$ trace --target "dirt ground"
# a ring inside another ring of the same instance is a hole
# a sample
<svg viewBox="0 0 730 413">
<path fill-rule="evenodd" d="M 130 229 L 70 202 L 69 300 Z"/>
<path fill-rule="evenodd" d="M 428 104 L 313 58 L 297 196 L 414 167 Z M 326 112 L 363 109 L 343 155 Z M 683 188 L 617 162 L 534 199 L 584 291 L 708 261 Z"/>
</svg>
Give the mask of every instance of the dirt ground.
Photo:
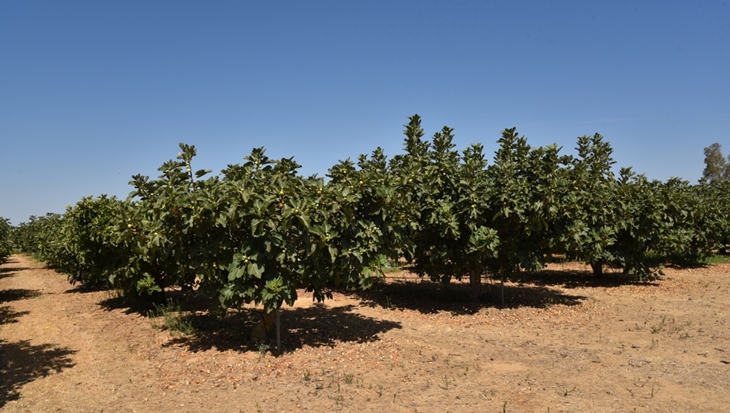
<svg viewBox="0 0 730 413">
<path fill-rule="evenodd" d="M 284 355 L 276 357 L 248 342 L 248 330 L 255 313 L 248 310 L 220 321 L 204 314 L 191 318 L 196 332 L 184 335 L 153 327 L 163 322 L 124 306 L 108 291 L 87 291 L 69 284 L 64 276 L 18 254 L 0 267 L 0 412 L 332 412 L 730 412 L 730 264 L 666 271 L 666 277 L 654 283 L 625 285 L 610 276 L 597 280 L 578 264 L 555 265 L 536 275 L 505 283 L 506 306 L 498 305 L 499 289 L 486 284 L 485 290 L 495 303 L 471 307 L 461 284 L 446 289 L 433 283 L 397 280 L 408 273 L 389 274 L 396 279 L 367 293 L 338 293 L 323 305 L 313 304 L 306 294 L 282 313 Z"/>
</svg>

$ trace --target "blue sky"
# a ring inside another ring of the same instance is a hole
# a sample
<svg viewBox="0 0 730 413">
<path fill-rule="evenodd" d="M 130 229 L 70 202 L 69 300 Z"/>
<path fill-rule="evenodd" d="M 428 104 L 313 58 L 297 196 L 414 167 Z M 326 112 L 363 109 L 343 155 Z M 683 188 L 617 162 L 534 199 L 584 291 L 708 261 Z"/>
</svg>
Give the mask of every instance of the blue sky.
<svg viewBox="0 0 730 413">
<path fill-rule="evenodd" d="M 322 174 L 339 160 L 383 147 L 390 157 L 402 151 L 402 128 L 411 114 L 420 113 L 429 136 L 445 125 L 454 128 L 459 149 L 473 142 L 483 142 L 491 158 L 502 129 L 515 126 L 535 146 L 556 143 L 572 154 L 577 136 L 599 132 L 613 145 L 615 161 L 661 181 L 676 176 L 696 183 L 703 170 L 703 148 L 717 141 L 730 152 L 730 6 L 728 1 L 679 2 L 499 1 L 288 1 L 136 1 L 8 1 L 0 2 L 0 214 L 16 224 L 47 212 L 61 212 L 84 196 L 106 193 L 126 197 L 131 174 L 157 175 L 156 167 L 177 154 L 179 141 L 198 147 L 197 167 L 216 171 L 241 160 L 253 147 L 266 146 L 269 157 L 295 157 L 305 174 Z"/>
</svg>

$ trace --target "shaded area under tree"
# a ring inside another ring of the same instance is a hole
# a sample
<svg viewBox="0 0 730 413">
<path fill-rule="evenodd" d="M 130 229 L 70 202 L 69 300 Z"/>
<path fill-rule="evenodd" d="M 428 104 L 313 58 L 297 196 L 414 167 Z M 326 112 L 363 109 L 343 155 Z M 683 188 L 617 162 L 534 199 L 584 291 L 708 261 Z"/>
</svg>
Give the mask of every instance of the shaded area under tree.
<svg viewBox="0 0 730 413">
<path fill-rule="evenodd" d="M 7 302 L 20 300 L 38 297 L 42 293 L 38 290 L 22 289 L 6 289 L 4 290 L 0 290 L 0 304 Z"/>
<path fill-rule="evenodd" d="M 545 269 L 540 271 L 519 273 L 510 277 L 510 280 L 522 284 L 530 284 L 536 286 L 549 286 L 567 288 L 605 288 L 618 287 L 635 284 L 647 286 L 659 286 L 657 280 L 649 281 L 639 281 L 618 271 L 612 269 L 606 270 L 605 267 L 602 276 L 596 277 L 591 271 L 569 270 L 551 270 Z"/>
<path fill-rule="evenodd" d="M 284 308 L 281 312 L 282 345 L 284 353 L 307 346 L 315 347 L 333 346 L 340 342 L 369 342 L 378 340 L 380 334 L 390 330 L 402 328 L 401 323 L 388 320 L 380 320 L 357 314 L 354 306 L 328 307 L 322 304 L 317 303 L 310 307 L 304 308 Z M 190 316 L 190 320 L 196 328 L 192 335 L 174 338 L 168 345 L 185 345 L 192 351 L 203 351 L 214 348 L 219 350 L 256 351 L 258 344 L 249 340 L 250 327 L 259 320 L 260 309 L 244 309 L 221 318 L 211 315 Z M 274 331 L 269 333 L 269 340 L 274 338 Z"/>
<path fill-rule="evenodd" d="M 33 345 L 27 340 L 16 342 L 8 342 L 0 339 L 0 409 L 8 402 L 19 398 L 21 387 L 39 378 L 45 377 L 54 372 L 58 373 L 75 365 L 70 356 L 77 352 L 64 347 L 57 347 L 50 344 Z"/>
<path fill-rule="evenodd" d="M 29 311 L 15 311 L 12 307 L 8 306 L 0 306 L 0 325 L 6 324 L 17 323 L 19 317 L 29 314 Z"/>
<path fill-rule="evenodd" d="M 456 315 L 477 313 L 481 308 L 490 307 L 508 308 L 527 307 L 544 308 L 553 305 L 578 305 L 586 297 L 574 295 L 568 295 L 556 290 L 542 286 L 530 285 L 504 285 L 505 304 L 501 305 L 501 287 L 498 282 L 486 284 L 483 289 L 482 300 L 477 304 L 473 303 L 470 296 L 469 283 L 453 282 L 447 285 L 415 278 L 410 281 L 391 282 L 379 285 L 370 290 L 348 293 L 361 299 L 365 306 L 389 308 L 394 310 L 401 309 L 415 310 L 425 314 L 429 314 L 446 311 Z"/>
</svg>

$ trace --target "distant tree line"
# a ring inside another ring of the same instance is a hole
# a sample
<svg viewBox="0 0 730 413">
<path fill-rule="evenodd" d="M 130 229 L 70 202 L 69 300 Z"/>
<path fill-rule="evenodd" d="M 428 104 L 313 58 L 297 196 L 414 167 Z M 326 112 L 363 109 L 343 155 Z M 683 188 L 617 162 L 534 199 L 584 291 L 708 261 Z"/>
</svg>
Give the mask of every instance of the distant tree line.
<svg viewBox="0 0 730 413">
<path fill-rule="evenodd" d="M 705 160 L 705 168 L 701 179 L 701 183 L 713 183 L 725 181 L 730 181 L 730 153 L 726 159 L 723 155 L 720 143 L 714 143 L 708 147 L 704 148 Z"/>
<path fill-rule="evenodd" d="M 12 234 L 13 228 L 11 225 L 9 220 L 4 218 L 0 217 L 0 263 L 4 263 L 9 256 L 10 256 L 13 251 L 14 245 L 12 238 Z"/>
</svg>

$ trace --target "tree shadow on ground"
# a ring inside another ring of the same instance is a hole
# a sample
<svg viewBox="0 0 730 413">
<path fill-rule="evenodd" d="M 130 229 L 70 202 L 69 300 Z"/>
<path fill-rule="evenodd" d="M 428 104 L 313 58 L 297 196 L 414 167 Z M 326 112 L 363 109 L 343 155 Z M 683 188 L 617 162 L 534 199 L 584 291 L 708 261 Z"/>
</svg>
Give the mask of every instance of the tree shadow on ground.
<svg viewBox="0 0 730 413">
<path fill-rule="evenodd" d="M 287 352 L 307 346 L 316 347 L 327 346 L 331 347 L 340 342 L 369 342 L 378 340 L 380 334 L 390 330 L 402 328 L 401 323 L 387 320 L 380 320 L 357 314 L 354 306 L 329 307 L 315 302 L 311 307 L 305 308 L 281 309 L 281 336 L 283 352 Z M 245 309 L 221 319 L 210 315 L 193 316 L 189 319 L 196 329 L 193 334 L 172 339 L 167 345 L 184 345 L 191 351 L 197 352 L 215 348 L 219 350 L 253 351 L 260 350 L 260 343 L 249 340 L 249 334 L 253 325 L 260 320 L 260 310 L 252 309 Z M 268 333 L 270 343 L 275 343 L 275 330 Z"/>
<path fill-rule="evenodd" d="M 63 370 L 76 366 L 70 356 L 77 352 L 66 348 L 55 347 L 49 344 L 33 345 L 27 340 L 16 342 L 7 342 L 0 339 L 0 409 L 8 402 L 19 398 L 21 387 L 39 378 L 45 377 L 54 372 L 59 373 Z"/>
<path fill-rule="evenodd" d="M 4 290 L 0 290 L 0 304 L 7 302 L 28 299 L 40 296 L 41 294 L 40 290 L 18 289 L 6 289 Z"/>
<path fill-rule="evenodd" d="M 0 279 L 7 278 L 15 276 L 18 272 L 31 269 L 29 268 L 31 267 L 1 267 L 0 270 Z"/>
<path fill-rule="evenodd" d="M 15 256 L 9 256 L 4 263 L 0 263 L 3 267 L 0 267 L 0 274 L 2 274 L 21 271 L 30 269 L 32 268 L 21 264 L 20 260 Z"/>
<path fill-rule="evenodd" d="M 72 283 L 72 288 L 68 290 L 64 291 L 64 294 L 82 294 L 113 290 L 112 286 L 101 284 L 92 284 L 76 283 Z"/>
<path fill-rule="evenodd" d="M 638 281 L 620 272 L 607 271 L 600 277 L 596 277 L 591 271 L 569 270 L 549 270 L 545 269 L 541 271 L 520 273 L 510 277 L 510 280 L 522 284 L 529 284 L 537 286 L 546 286 L 568 288 L 613 288 L 628 285 L 659 286 L 658 280 L 644 281 Z"/>
<path fill-rule="evenodd" d="M 557 290 L 542 286 L 522 285 L 513 285 L 509 284 L 504 286 L 504 305 L 502 305 L 501 295 L 502 291 L 500 285 L 487 283 L 484 287 L 480 302 L 475 304 L 471 301 L 469 293 L 469 285 L 465 283 L 452 283 L 445 285 L 427 280 L 418 281 L 390 282 L 377 285 L 370 290 L 344 293 L 355 296 L 361 300 L 364 306 L 379 307 L 395 310 L 414 310 L 422 313 L 429 314 L 445 311 L 457 315 L 464 315 L 475 314 L 482 308 L 488 307 L 503 308 L 533 307 L 542 308 L 554 305 L 577 305 L 587 297 L 565 294 Z"/>
<path fill-rule="evenodd" d="M 98 304 L 100 306 L 105 310 L 110 311 L 120 309 L 124 310 L 124 314 L 133 314 L 146 315 L 148 310 L 153 307 L 150 305 L 136 305 L 127 298 L 120 296 L 115 296 L 101 300 Z"/>
<path fill-rule="evenodd" d="M 166 290 L 164 296 L 158 297 L 153 301 L 143 301 L 125 296 L 113 289 L 102 289 L 98 291 L 105 291 L 109 292 L 109 298 L 104 299 L 98 303 L 102 308 L 108 311 L 120 309 L 126 314 L 136 314 L 145 316 L 149 315 L 150 311 L 156 310 L 169 305 L 171 299 L 175 303 L 180 303 L 187 310 L 195 312 L 200 311 L 204 311 L 219 306 L 212 304 L 214 300 L 201 294 L 196 294 L 189 292 L 185 292 L 178 290 Z M 91 291 L 78 291 L 70 290 L 66 293 L 70 293 L 93 292 Z"/>
<path fill-rule="evenodd" d="M 30 269 L 30 267 L 0 267 L 0 274 L 2 274 L 13 273 Z"/>
<path fill-rule="evenodd" d="M 29 314 L 29 311 L 24 311 L 18 312 L 14 310 L 9 306 L 2 306 L 0 309 L 0 325 L 6 324 L 17 323 L 19 317 L 24 315 Z"/>
</svg>

